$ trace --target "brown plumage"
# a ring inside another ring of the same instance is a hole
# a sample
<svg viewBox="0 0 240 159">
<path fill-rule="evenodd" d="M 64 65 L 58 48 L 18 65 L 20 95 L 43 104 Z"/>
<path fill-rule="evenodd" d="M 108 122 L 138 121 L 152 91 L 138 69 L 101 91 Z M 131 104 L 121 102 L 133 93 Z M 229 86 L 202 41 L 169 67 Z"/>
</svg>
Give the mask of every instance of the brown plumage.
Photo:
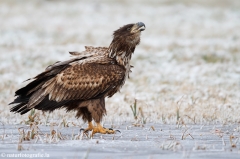
<svg viewBox="0 0 240 159">
<path fill-rule="evenodd" d="M 17 97 L 11 104 L 19 103 L 10 109 L 13 112 L 17 112 L 23 115 L 33 108 L 45 111 L 52 111 L 59 108 L 65 108 L 69 111 L 73 110 L 77 111 L 76 117 L 81 117 L 85 121 L 91 122 L 93 118 L 98 124 L 106 112 L 105 107 L 105 102 L 104 98 L 113 96 L 123 85 L 130 71 L 131 66 L 129 62 L 136 46 L 140 43 L 140 33 L 145 29 L 145 25 L 141 22 L 134 24 L 129 24 L 122 27 L 114 32 L 112 42 L 109 47 L 85 47 L 85 51 L 81 52 L 70 52 L 70 54 L 74 56 L 74 58 L 66 61 L 56 63 L 47 67 L 45 71 L 33 78 L 33 81 L 24 87 L 16 91 L 15 93 Z"/>
</svg>

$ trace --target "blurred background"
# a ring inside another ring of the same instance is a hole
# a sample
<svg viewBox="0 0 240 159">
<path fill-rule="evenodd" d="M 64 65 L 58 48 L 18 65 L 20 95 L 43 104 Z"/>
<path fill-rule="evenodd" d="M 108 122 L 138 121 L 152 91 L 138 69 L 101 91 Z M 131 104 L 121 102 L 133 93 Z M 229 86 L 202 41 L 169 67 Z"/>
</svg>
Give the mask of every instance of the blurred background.
<svg viewBox="0 0 240 159">
<path fill-rule="evenodd" d="M 189 123 L 239 122 L 240 77 L 240 0 L 133 0 L 113 1 L 109 0 L 103 1 L 61 1 L 53 0 L 19 1 L 0 0 L 0 7 L 0 92 L 0 118 L 3 123 L 19 123 L 29 115 L 20 116 L 9 112 L 10 106 L 7 105 L 14 99 L 14 91 L 27 84 L 21 82 L 42 72 L 49 65 L 57 61 L 62 61 L 71 58 L 67 51 L 83 51 L 85 46 L 108 46 L 112 39 L 112 32 L 127 23 L 145 22 L 146 30 L 142 32 L 141 43 L 136 49 L 131 63 L 134 67 L 129 79 L 120 92 L 112 98 L 107 100 L 106 106 L 108 113 L 104 121 L 132 121 L 136 118 L 130 106 L 136 101 L 137 120 L 141 121 L 167 123 L 174 123 L 178 121 Z M 74 112 L 66 114 L 64 109 L 49 115 L 51 120 L 59 120 L 63 119 L 75 121 Z M 38 112 L 40 116 L 44 118 L 41 112 Z"/>
</svg>

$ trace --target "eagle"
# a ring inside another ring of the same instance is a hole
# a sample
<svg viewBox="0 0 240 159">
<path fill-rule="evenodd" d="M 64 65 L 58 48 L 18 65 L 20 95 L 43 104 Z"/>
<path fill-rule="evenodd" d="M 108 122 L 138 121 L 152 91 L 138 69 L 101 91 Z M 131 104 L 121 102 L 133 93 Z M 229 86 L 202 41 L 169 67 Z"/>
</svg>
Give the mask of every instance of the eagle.
<svg viewBox="0 0 240 159">
<path fill-rule="evenodd" d="M 11 112 L 16 112 L 22 115 L 33 109 L 52 112 L 56 109 L 65 108 L 67 112 L 70 111 L 76 111 L 76 118 L 82 118 L 84 122 L 88 122 L 88 127 L 83 131 L 85 132 L 92 131 L 92 135 L 96 133 L 107 134 L 112 134 L 116 132 L 115 130 L 105 128 L 100 124 L 101 120 L 106 113 L 105 104 L 105 97 L 112 97 L 123 86 L 131 71 L 130 61 L 136 47 L 140 42 L 141 31 L 145 30 L 145 25 L 142 21 L 137 23 L 128 24 L 121 27 L 113 33 L 113 39 L 109 47 L 99 47 L 85 46 L 85 51 L 79 52 L 68 52 L 74 57 L 68 60 L 57 62 L 47 67 L 43 72 L 32 78 L 27 80 L 33 80 L 25 86 L 16 91 L 15 94 L 16 98 L 8 105 L 17 104 L 10 109 Z M 95 124 L 92 123 L 94 119 Z"/>
</svg>

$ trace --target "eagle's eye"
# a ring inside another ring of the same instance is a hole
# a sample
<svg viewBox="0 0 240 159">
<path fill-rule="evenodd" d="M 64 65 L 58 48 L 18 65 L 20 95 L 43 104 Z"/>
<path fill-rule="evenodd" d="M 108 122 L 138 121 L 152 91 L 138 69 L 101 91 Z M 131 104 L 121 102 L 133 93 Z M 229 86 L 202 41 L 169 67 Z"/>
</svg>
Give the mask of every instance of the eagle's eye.
<svg viewBox="0 0 240 159">
<path fill-rule="evenodd" d="M 126 29 L 128 30 L 129 32 L 131 28 L 130 27 Z"/>
</svg>

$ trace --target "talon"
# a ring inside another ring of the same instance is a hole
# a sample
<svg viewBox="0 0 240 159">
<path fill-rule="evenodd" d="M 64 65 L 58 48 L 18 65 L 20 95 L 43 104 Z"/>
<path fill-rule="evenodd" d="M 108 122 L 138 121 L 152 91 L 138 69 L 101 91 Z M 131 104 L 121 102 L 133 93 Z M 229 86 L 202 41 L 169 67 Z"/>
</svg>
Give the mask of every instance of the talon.
<svg viewBox="0 0 240 159">
<path fill-rule="evenodd" d="M 80 131 L 81 134 L 83 130 L 83 133 L 85 129 L 81 128 L 79 131 Z"/>
<path fill-rule="evenodd" d="M 114 131 L 117 132 L 121 133 L 121 131 L 117 130 Z"/>
</svg>

